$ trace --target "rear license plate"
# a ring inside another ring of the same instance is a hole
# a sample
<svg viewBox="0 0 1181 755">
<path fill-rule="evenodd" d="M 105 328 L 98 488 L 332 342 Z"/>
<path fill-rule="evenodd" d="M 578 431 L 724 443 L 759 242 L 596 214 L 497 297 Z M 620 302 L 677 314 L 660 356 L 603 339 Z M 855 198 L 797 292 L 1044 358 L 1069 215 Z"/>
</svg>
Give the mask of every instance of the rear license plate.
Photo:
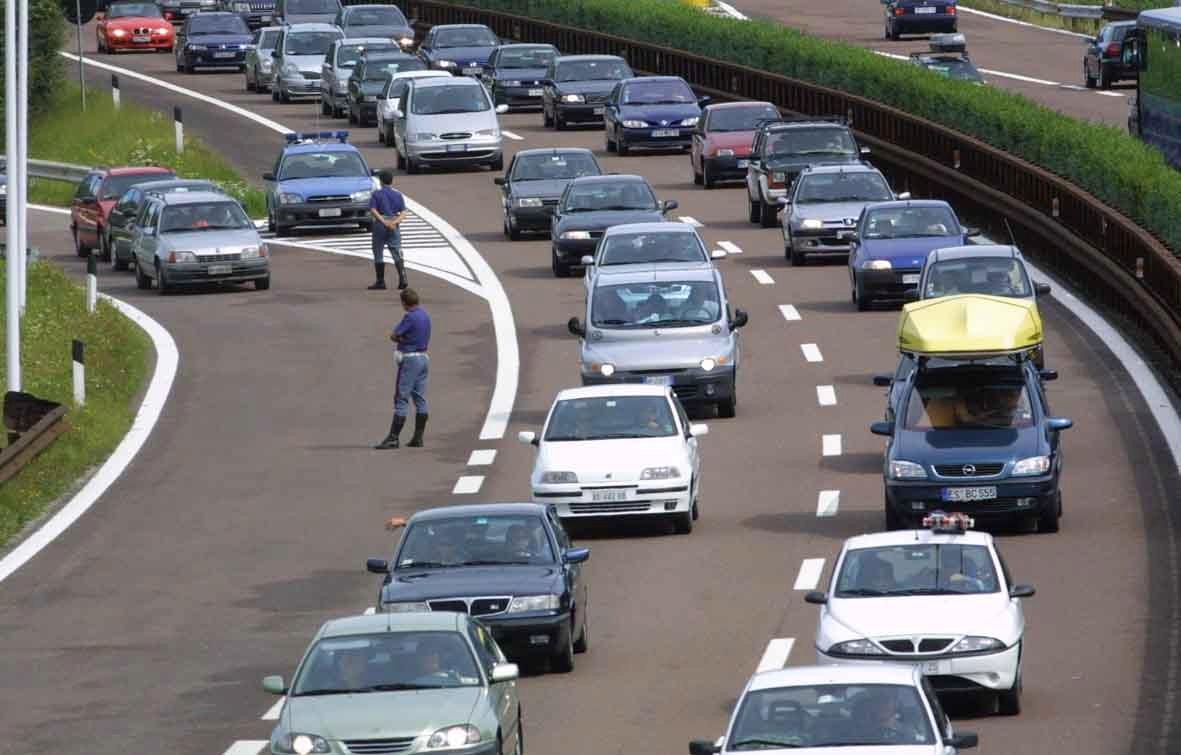
<svg viewBox="0 0 1181 755">
<path fill-rule="evenodd" d="M 747 168 L 749 164 L 749 160 L 743 159 L 737 160 L 737 168 Z"/>
<path fill-rule="evenodd" d="M 605 111 L 605 107 L 595 107 L 593 110 L 593 114 L 598 115 L 603 115 Z"/>
<path fill-rule="evenodd" d="M 679 131 L 675 129 L 657 129 L 652 131 L 652 136 L 657 138 L 670 137 L 675 137 L 679 136 Z"/>
<path fill-rule="evenodd" d="M 207 271 L 209 275 L 227 275 L 232 273 L 232 265 L 210 265 Z"/>
<path fill-rule="evenodd" d="M 476 75 L 482 73 L 483 68 L 477 67 L 468 67 L 463 69 L 463 74 L 468 75 Z"/>
<path fill-rule="evenodd" d="M 920 278 L 920 274 L 902 274 L 902 283 L 907 284 L 918 284 Z"/>
<path fill-rule="evenodd" d="M 340 208 L 322 208 L 324 209 L 319 209 L 318 214 L 321 218 L 339 217 L 343 214 Z"/>
<path fill-rule="evenodd" d="M 934 7 L 918 7 L 914 9 L 916 14 L 934 14 L 938 10 Z"/>
<path fill-rule="evenodd" d="M 133 43 L 150 43 L 150 37 L 148 36 L 133 36 Z"/>
<path fill-rule="evenodd" d="M 269 22 L 272 20 L 272 16 L 269 14 L 265 14 L 259 17 L 262 22 Z"/>
<path fill-rule="evenodd" d="M 923 675 L 944 675 L 948 674 L 950 670 L 948 661 L 940 661 L 933 660 L 920 662 L 916 665 Z"/>
<path fill-rule="evenodd" d="M 462 144 L 454 144 L 452 145 L 446 145 L 446 151 L 450 153 L 457 152 L 462 152 L 466 151 L 466 145 Z"/>
<path fill-rule="evenodd" d="M 531 97 L 540 97 L 544 94 L 542 89 L 528 89 L 527 95 Z"/>
<path fill-rule="evenodd" d="M 611 490 L 596 490 L 592 491 L 592 501 L 597 502 L 617 502 L 626 501 L 626 491 L 613 489 Z"/>
<path fill-rule="evenodd" d="M 673 380 L 672 376 L 666 375 L 659 375 L 657 376 L 645 376 L 643 381 L 645 384 L 656 385 L 663 385 L 667 386 L 673 384 Z"/>
<path fill-rule="evenodd" d="M 994 486 L 982 487 L 943 488 L 941 492 L 941 500 L 951 502 L 970 502 L 977 501 L 992 500 L 997 498 L 997 488 Z"/>
<path fill-rule="evenodd" d="M 231 59 L 237 56 L 237 52 L 230 52 L 217 52 L 213 53 L 213 57 L 217 59 Z"/>
</svg>

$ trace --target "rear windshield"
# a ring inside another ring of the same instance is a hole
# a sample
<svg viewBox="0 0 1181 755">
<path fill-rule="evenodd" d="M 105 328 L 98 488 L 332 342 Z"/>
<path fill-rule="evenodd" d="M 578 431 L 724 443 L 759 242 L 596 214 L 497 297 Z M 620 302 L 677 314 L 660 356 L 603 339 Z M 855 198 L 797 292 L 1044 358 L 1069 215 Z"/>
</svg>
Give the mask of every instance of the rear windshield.
<svg viewBox="0 0 1181 755">
<path fill-rule="evenodd" d="M 238 34 L 247 35 L 250 33 L 244 20 L 240 17 L 235 15 L 217 16 L 209 16 L 203 17 L 199 15 L 190 18 L 188 30 L 188 35 Z"/>
<path fill-rule="evenodd" d="M 346 26 L 408 26 L 406 18 L 395 5 L 382 8 L 368 8 L 352 10 L 346 15 L 345 22 Z"/>
<path fill-rule="evenodd" d="M 626 63 L 620 60 L 598 60 L 594 61 L 572 61 L 559 63 L 555 70 L 555 81 L 560 82 L 602 80 L 618 80 L 631 77 L 633 73 Z"/>
<path fill-rule="evenodd" d="M 336 32 L 322 31 L 306 31 L 288 34 L 285 44 L 285 54 L 296 56 L 304 56 L 325 55 L 333 42 L 340 38 L 340 34 Z"/>
<path fill-rule="evenodd" d="M 721 108 L 710 112 L 706 126 L 706 130 L 710 132 L 753 131 L 761 121 L 779 118 L 779 113 L 772 105 L 757 107 Z"/>
<path fill-rule="evenodd" d="M 103 180 L 98 197 L 101 200 L 117 199 L 133 185 L 147 181 L 164 180 L 170 178 L 175 178 L 175 174 L 170 171 L 166 173 L 138 174 L 109 176 Z"/>
</svg>

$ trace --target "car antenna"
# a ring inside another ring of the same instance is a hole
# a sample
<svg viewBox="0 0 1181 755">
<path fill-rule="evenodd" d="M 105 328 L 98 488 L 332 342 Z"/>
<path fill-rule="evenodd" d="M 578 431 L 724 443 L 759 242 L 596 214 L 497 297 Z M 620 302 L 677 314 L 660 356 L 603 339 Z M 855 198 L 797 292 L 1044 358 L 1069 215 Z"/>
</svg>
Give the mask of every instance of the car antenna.
<svg viewBox="0 0 1181 755">
<path fill-rule="evenodd" d="M 1004 223 L 1009 236 L 1010 242 L 1013 247 L 1018 247 L 1016 240 L 1015 235 L 1007 217 L 1003 217 Z"/>
</svg>

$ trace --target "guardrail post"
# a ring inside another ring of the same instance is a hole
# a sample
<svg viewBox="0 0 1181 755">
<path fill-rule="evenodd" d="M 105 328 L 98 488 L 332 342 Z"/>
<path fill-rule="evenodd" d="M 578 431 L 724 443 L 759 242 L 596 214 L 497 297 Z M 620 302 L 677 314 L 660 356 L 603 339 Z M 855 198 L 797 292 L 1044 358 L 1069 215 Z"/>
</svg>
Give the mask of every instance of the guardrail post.
<svg viewBox="0 0 1181 755">
<path fill-rule="evenodd" d="M 84 405 L 85 401 L 85 378 L 84 355 L 84 344 L 81 340 L 74 339 L 72 345 L 73 390 L 74 400 L 75 405 L 80 406 Z"/>
<path fill-rule="evenodd" d="M 1144 257 L 1137 257 L 1135 260 L 1135 278 L 1142 280 L 1144 277 Z"/>
<path fill-rule="evenodd" d="M 961 153 L 959 149 L 955 149 L 953 152 L 953 164 L 955 169 L 959 170 L 961 166 Z"/>
<path fill-rule="evenodd" d="M 121 97 L 118 74 L 111 74 L 112 99 L 113 105 L 116 110 L 120 109 L 121 101 Z"/>
<path fill-rule="evenodd" d="M 87 261 L 86 304 L 88 313 L 94 313 L 97 301 L 97 250 L 93 250 L 88 256 Z"/>
<path fill-rule="evenodd" d="M 1058 197 L 1054 197 L 1052 200 L 1052 217 L 1056 218 L 1060 218 L 1060 203 Z"/>
<path fill-rule="evenodd" d="M 182 111 L 180 106 L 174 106 L 175 147 L 178 155 L 182 154 L 184 149 L 184 129 L 182 115 Z"/>
</svg>

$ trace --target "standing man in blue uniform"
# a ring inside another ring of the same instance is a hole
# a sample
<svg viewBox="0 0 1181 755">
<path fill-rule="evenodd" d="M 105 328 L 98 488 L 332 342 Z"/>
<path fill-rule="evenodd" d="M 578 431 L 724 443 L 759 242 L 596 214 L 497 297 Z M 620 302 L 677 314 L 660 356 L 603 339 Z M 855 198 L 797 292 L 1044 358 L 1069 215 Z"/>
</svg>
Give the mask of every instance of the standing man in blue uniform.
<svg viewBox="0 0 1181 755">
<path fill-rule="evenodd" d="M 372 193 L 370 203 L 370 214 L 374 217 L 371 224 L 372 232 L 372 252 L 374 261 L 376 280 L 368 289 L 373 290 L 386 290 L 384 278 L 385 265 L 384 260 L 384 249 L 389 248 L 399 276 L 398 288 L 404 290 L 408 285 L 401 250 L 400 224 L 404 219 L 406 210 L 403 196 L 392 187 L 393 179 L 393 172 L 387 169 L 379 172 L 380 188 Z"/>
<path fill-rule="evenodd" d="M 399 436 L 407 418 L 409 401 L 413 400 L 415 407 L 415 430 L 408 447 L 422 447 L 424 430 L 428 420 L 427 388 L 429 365 L 428 350 L 431 331 L 431 319 L 425 309 L 421 307 L 418 294 L 412 289 L 406 288 L 399 294 L 405 314 L 389 337 L 396 344 L 395 359 L 398 364 L 396 382 L 394 415 L 389 435 L 375 447 L 381 449 L 399 449 Z"/>
</svg>

